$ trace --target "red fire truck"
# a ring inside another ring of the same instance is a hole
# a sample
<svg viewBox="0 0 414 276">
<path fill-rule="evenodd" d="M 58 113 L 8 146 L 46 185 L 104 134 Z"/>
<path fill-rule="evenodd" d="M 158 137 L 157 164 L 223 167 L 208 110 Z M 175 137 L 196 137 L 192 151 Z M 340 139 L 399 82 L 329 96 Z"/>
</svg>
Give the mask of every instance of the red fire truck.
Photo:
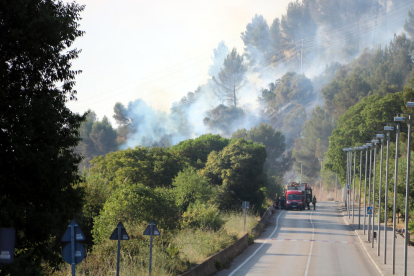
<svg viewBox="0 0 414 276">
<path fill-rule="evenodd" d="M 309 211 L 310 209 L 310 203 L 312 200 L 312 189 L 305 183 L 300 184 L 295 182 L 286 185 L 285 193 L 286 201 L 286 208 L 287 210 L 292 209 L 296 209 L 303 210 L 307 207 Z"/>
</svg>

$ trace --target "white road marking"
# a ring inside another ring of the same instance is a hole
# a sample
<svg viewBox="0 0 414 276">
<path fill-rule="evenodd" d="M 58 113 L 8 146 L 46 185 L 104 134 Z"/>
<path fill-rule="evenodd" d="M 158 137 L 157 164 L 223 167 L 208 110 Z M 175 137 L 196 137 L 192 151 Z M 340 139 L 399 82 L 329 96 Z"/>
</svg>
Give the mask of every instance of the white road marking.
<svg viewBox="0 0 414 276">
<path fill-rule="evenodd" d="M 309 266 L 312 252 L 313 246 L 314 241 L 313 241 L 311 243 L 310 251 L 309 254 L 306 268 L 305 272 L 305 276 L 309 275 L 308 274 Z M 312 221 L 312 217 L 313 209 L 310 215 L 310 221 L 312 225 L 313 229 L 312 236 L 312 240 L 313 240 L 315 239 L 314 238 L 314 225 Z"/>
<path fill-rule="evenodd" d="M 274 234 L 278 228 L 278 224 L 279 218 L 284 211 L 285 210 L 282 210 L 277 218 L 276 222 L 276 226 L 272 233 L 270 235 L 262 244 L 255 252 L 251 255 L 239 266 L 231 273 L 227 276 L 232 276 L 236 272 L 252 258 L 264 245 L 267 241 L 271 239 L 271 238 Z"/>
</svg>

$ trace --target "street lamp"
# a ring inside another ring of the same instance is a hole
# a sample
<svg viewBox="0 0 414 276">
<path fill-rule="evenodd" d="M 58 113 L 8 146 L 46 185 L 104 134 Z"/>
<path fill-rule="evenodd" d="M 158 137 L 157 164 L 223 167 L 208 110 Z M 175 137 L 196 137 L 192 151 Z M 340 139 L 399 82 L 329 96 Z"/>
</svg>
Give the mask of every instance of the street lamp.
<svg viewBox="0 0 414 276">
<path fill-rule="evenodd" d="M 302 169 L 303 161 L 299 161 L 297 162 L 301 164 L 301 171 L 300 184 L 302 183 Z"/>
<path fill-rule="evenodd" d="M 381 142 L 378 139 L 374 139 L 370 142 L 374 143 L 374 166 L 373 179 L 372 196 L 373 194 L 372 201 L 372 242 L 372 248 L 374 248 L 374 237 L 375 213 L 375 190 L 376 172 L 376 155 L 377 143 Z"/>
<path fill-rule="evenodd" d="M 319 200 L 321 200 L 322 183 L 322 175 L 321 175 L 323 160 L 321 157 L 320 159 L 317 159 L 321 162 L 320 177 L 320 193 Z"/>
<path fill-rule="evenodd" d="M 346 171 L 346 188 L 348 191 L 349 177 L 349 156 L 350 158 L 349 152 L 349 148 L 343 148 L 345 149 L 341 149 L 347 154 Z M 345 201 L 346 208 L 348 213 L 349 213 L 349 206 L 348 201 L 349 193 L 347 190 L 347 193 Z"/>
<path fill-rule="evenodd" d="M 358 200 L 359 204 L 358 221 L 358 229 L 360 229 L 361 211 L 361 189 L 362 171 L 362 157 L 363 149 L 367 148 L 365 147 L 367 146 L 362 146 L 358 148 L 360 151 L 360 166 L 359 177 L 360 175 L 359 184 L 359 195 Z"/>
<path fill-rule="evenodd" d="M 379 188 L 379 194 L 378 203 L 379 201 L 378 208 L 378 233 L 377 240 L 378 248 L 377 255 L 380 256 L 380 244 L 381 216 L 381 194 L 382 182 L 382 178 L 383 158 L 383 146 L 384 142 L 385 134 L 376 134 L 376 138 L 381 140 L 381 150 L 380 165 L 380 169 Z"/>
<path fill-rule="evenodd" d="M 402 275 L 406 276 L 407 274 L 407 245 L 409 241 L 408 224 L 408 215 L 409 209 L 408 210 L 409 189 L 409 183 L 410 159 L 411 127 L 412 120 L 411 115 L 412 117 L 411 113 L 405 113 L 405 115 L 408 115 L 409 122 L 408 126 L 407 137 L 408 135 L 407 144 L 407 158 L 406 179 L 406 191 L 405 212 L 405 235 L 404 256 L 404 274 Z M 407 102 L 407 107 L 412 108 L 414 108 L 414 102 Z"/>
<path fill-rule="evenodd" d="M 352 222 L 354 222 L 354 214 L 355 198 L 355 178 L 356 162 L 356 150 L 359 148 L 353 148 L 353 151 L 355 151 L 354 155 L 354 159 L 353 163 L 354 161 L 353 176 L 353 185 L 352 192 L 353 190 L 352 203 Z M 351 184 L 352 186 L 352 183 Z"/>
<path fill-rule="evenodd" d="M 348 148 L 349 157 L 348 168 L 349 166 L 348 172 L 349 176 L 348 177 L 348 186 L 347 184 L 348 194 L 347 198 L 348 202 L 348 217 L 350 220 L 350 212 L 351 192 L 352 174 L 352 158 L 353 150 L 352 148 Z"/>
<path fill-rule="evenodd" d="M 385 192 L 384 213 L 384 224 L 385 222 L 384 231 L 384 264 L 386 264 L 387 246 L 387 221 L 388 201 L 388 185 L 389 179 L 388 181 L 389 163 L 389 152 L 390 136 L 390 132 L 394 130 L 394 126 L 385 126 L 383 131 L 387 131 L 387 139 L 386 160 L 386 166 L 385 187 Z"/>
<path fill-rule="evenodd" d="M 394 182 L 394 193 L 393 214 L 393 234 L 392 255 L 392 266 L 393 274 L 395 274 L 395 247 L 396 227 L 396 211 L 397 191 L 397 185 L 398 165 L 398 160 L 399 144 L 399 140 L 400 126 L 399 122 L 404 121 L 405 121 L 405 117 L 394 117 L 394 121 L 397 122 L 396 127 L 396 142 L 395 157 L 395 161 Z"/>
<path fill-rule="evenodd" d="M 366 210 L 367 206 L 366 196 L 367 194 L 367 180 L 368 162 L 368 149 L 369 149 L 371 145 L 368 145 L 372 143 L 368 143 L 365 145 L 364 146 L 366 150 L 365 170 L 365 180 L 364 197 L 364 217 L 363 232 L 365 236 L 366 215 L 367 209 Z"/>
</svg>

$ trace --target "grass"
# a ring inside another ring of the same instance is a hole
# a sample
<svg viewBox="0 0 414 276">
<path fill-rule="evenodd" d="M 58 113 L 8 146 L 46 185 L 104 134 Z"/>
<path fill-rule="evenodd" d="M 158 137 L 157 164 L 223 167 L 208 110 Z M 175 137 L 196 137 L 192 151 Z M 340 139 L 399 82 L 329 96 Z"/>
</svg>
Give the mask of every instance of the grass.
<svg viewBox="0 0 414 276">
<path fill-rule="evenodd" d="M 247 214 L 246 219 L 246 232 L 243 231 L 244 221 L 244 213 L 240 213 L 233 212 L 223 214 L 222 217 L 226 221 L 222 228 L 218 231 L 188 228 L 171 232 L 165 232 L 160 236 L 154 237 L 152 261 L 152 274 L 162 276 L 170 276 L 179 274 L 187 270 L 194 265 L 202 262 L 209 257 L 233 243 L 257 224 L 260 217 L 252 214 Z M 148 275 L 149 259 L 149 238 L 141 235 L 141 229 L 129 229 L 129 234 L 131 231 L 131 240 L 121 243 L 121 250 L 120 275 L 127 276 L 135 276 Z M 90 275 L 103 276 L 116 275 L 117 246 L 117 242 L 108 240 L 102 244 L 94 246 L 92 251 L 87 253 L 86 257 L 80 264 L 76 265 L 76 275 L 83 276 Z M 67 264 L 61 266 L 61 270 L 54 273 L 53 276 L 67 276 L 71 275 L 71 266 Z"/>
</svg>

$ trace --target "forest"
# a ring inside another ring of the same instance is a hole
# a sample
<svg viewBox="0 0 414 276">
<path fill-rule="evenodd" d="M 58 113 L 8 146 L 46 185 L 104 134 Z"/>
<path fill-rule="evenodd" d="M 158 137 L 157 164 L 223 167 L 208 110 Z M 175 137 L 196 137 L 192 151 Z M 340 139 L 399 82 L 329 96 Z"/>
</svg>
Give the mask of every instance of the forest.
<svg viewBox="0 0 414 276">
<path fill-rule="evenodd" d="M 144 275 L 148 268 L 148 238 L 142 234 L 151 219 L 155 221 L 162 235 L 154 240 L 155 274 L 160 275 L 176 275 L 185 271 L 233 242 L 246 233 L 242 229 L 241 201 L 250 201 L 248 227 L 253 227 L 286 182 L 298 180 L 301 168 L 298 161 L 303 163 L 303 181 L 312 184 L 319 182 L 321 173 L 325 192 L 331 192 L 337 176 L 340 185 L 344 186 L 346 157 L 341 149 L 367 141 L 393 114 L 406 111 L 405 100 L 413 96 L 414 9 L 410 1 L 388 0 L 297 0 L 288 4 L 285 14 L 269 23 L 260 15 L 255 15 L 240 35 L 244 45 L 243 52 L 228 48 L 222 40 L 214 50 L 207 83 L 201 84 L 172 105 L 169 113 L 155 110 L 140 99 L 127 103 L 114 103 L 113 118 L 98 118 L 93 109 L 84 114 L 73 113 L 65 106 L 66 102 L 76 99 L 75 77 L 82 72 L 71 70 L 71 61 L 81 57 L 80 50 L 62 51 L 70 48 L 75 39 L 84 35 L 78 26 L 84 6 L 51 1 L 21 1 L 0 4 L 0 20 L 12 33 L 0 27 L 0 111 L 0 149 L 6 156 L 0 160 L 0 187 L 3 192 L 0 197 L 0 226 L 16 228 L 15 266 L 0 264 L 0 275 L 21 275 L 28 271 L 33 275 L 67 275 L 69 268 L 60 257 L 60 237 L 71 219 L 76 218 L 86 236 L 87 258 L 76 267 L 81 275 L 106 275 L 115 269 L 116 244 L 107 238 L 121 220 L 132 239 L 122 247 L 123 274 Z M 405 175 L 406 137 L 403 133 L 400 142 L 401 151 L 398 174 Z M 398 189 L 399 213 L 403 215 L 405 178 L 399 177 Z M 414 180 L 411 176 L 410 210 L 414 211 Z M 395 150 L 395 140 L 392 140 L 390 152 Z M 414 231 L 413 216 L 411 212 L 411 226 Z M 391 167 L 390 178 L 396 173 Z"/>
</svg>

